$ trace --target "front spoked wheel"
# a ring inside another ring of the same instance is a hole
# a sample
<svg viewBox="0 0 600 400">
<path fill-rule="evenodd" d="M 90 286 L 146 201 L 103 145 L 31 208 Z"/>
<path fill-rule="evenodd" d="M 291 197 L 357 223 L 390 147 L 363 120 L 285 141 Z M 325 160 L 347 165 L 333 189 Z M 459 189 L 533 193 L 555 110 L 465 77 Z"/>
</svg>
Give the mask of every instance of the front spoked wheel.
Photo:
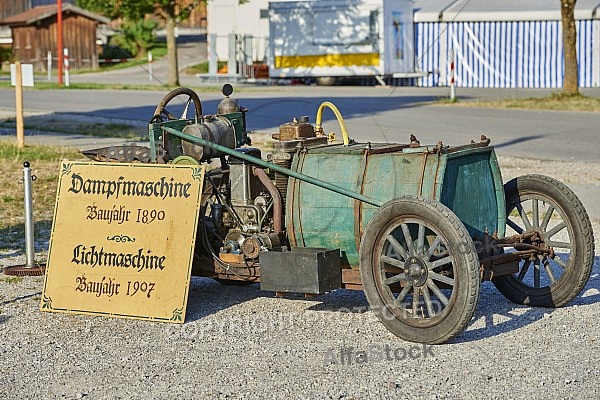
<svg viewBox="0 0 600 400">
<path fill-rule="evenodd" d="M 365 229 L 360 249 L 361 275 L 366 296 L 375 313 L 386 327 L 394 334 L 406 340 L 433 344 L 447 341 L 464 330 L 474 314 L 479 294 L 479 263 L 473 243 L 464 225 L 452 211 L 440 203 L 416 196 L 405 196 L 385 204 L 373 217 Z"/>
<path fill-rule="evenodd" d="M 504 185 L 507 215 L 507 236 L 535 234 L 533 245 L 549 249 L 549 252 L 540 253 L 520 262 L 518 273 L 493 278 L 493 283 L 504 296 L 516 303 L 534 306 L 553 307 L 563 306 L 573 299 L 584 287 L 591 273 L 594 257 L 594 243 L 592 227 L 586 212 L 581 202 L 571 190 L 555 179 L 539 175 L 528 175 L 513 179 Z"/>
</svg>

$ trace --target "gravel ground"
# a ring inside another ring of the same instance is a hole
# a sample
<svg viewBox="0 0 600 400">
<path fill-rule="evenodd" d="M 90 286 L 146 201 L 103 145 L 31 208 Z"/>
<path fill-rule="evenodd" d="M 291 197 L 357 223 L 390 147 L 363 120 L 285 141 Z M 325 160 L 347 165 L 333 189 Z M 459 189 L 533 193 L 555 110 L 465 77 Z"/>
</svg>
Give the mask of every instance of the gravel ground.
<svg viewBox="0 0 600 400">
<path fill-rule="evenodd" d="M 278 298 L 260 291 L 258 286 L 228 287 L 210 279 L 194 278 L 191 285 L 186 321 L 183 326 L 130 320 L 39 312 L 39 302 L 43 281 L 42 277 L 0 278 L 0 399 L 40 398 L 158 398 L 212 398 L 235 399 L 296 398 L 305 399 L 458 398 L 537 398 L 541 399 L 600 398 L 600 323 L 600 213 L 591 213 L 596 240 L 596 256 L 591 278 L 582 293 L 568 306 L 560 309 L 532 308 L 514 305 L 507 300 L 488 282 L 483 284 L 475 317 L 465 332 L 446 344 L 426 348 L 400 340 L 385 329 L 368 307 L 363 292 L 341 290 L 310 299 L 297 295 Z M 577 188 L 586 187 L 596 197 L 600 183 L 600 164 L 546 162 L 500 157 L 504 179 L 533 172 L 551 175 Z M 326 363 L 327 358 L 351 347 L 354 352 L 376 350 L 383 357 L 371 357 L 366 363 Z M 23 257 L 9 252 L 0 255 L 0 267 L 23 263 Z M 43 254 L 48 240 L 41 237 L 35 247 Z"/>
</svg>

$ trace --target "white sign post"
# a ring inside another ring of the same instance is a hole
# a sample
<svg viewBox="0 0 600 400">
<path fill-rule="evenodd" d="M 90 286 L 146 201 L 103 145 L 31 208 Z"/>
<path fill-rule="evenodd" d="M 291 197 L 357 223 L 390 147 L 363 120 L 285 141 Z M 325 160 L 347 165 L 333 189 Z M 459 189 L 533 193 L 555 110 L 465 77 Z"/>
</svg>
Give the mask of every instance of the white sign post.
<svg viewBox="0 0 600 400">
<path fill-rule="evenodd" d="M 52 68 L 52 55 L 51 51 L 48 51 L 47 56 L 47 80 L 50 81 L 51 81 Z"/>
<path fill-rule="evenodd" d="M 70 86 L 70 80 L 69 61 L 69 53 L 68 48 L 64 48 L 64 62 L 65 86 L 68 87 Z"/>
</svg>

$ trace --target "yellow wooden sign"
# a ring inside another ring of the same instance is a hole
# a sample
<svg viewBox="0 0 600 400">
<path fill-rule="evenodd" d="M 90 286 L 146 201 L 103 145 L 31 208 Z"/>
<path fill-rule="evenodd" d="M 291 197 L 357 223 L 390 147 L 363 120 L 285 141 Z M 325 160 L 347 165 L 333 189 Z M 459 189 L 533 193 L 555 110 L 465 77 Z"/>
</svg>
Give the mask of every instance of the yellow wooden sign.
<svg viewBox="0 0 600 400">
<path fill-rule="evenodd" d="M 42 311 L 81 313 L 179 323 L 184 323 L 204 172 L 204 166 L 189 165 L 124 164 L 62 161 L 43 293 L 40 307 Z"/>
</svg>

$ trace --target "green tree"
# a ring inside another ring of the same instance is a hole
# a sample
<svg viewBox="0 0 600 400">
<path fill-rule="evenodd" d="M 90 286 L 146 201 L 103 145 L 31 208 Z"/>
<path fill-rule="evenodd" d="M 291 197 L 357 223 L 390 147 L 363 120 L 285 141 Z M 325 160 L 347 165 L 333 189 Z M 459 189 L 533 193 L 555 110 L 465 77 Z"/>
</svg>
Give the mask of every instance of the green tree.
<svg viewBox="0 0 600 400">
<path fill-rule="evenodd" d="M 134 33 L 142 27 L 138 22 L 143 20 L 147 14 L 153 14 L 162 20 L 165 24 L 166 34 L 168 69 L 168 84 L 171 86 L 179 86 L 179 78 L 176 43 L 175 36 L 175 27 L 178 22 L 187 19 L 193 9 L 206 0 L 181 1 L 173 0 L 77 0 L 77 4 L 81 7 L 90 10 L 101 13 L 112 19 L 122 19 L 124 27 L 133 28 L 128 31 Z"/>
<path fill-rule="evenodd" d="M 154 32 L 158 25 L 156 21 L 152 20 L 146 20 L 142 19 L 133 21 L 128 20 L 124 20 L 120 28 L 120 33 L 111 39 L 111 45 L 119 48 L 130 54 L 130 55 L 139 59 L 143 54 L 156 40 Z"/>
<path fill-rule="evenodd" d="M 563 93 L 567 95 L 575 95 L 579 93 L 578 71 L 577 52 L 576 48 L 577 38 L 577 33 L 574 15 L 576 0 L 561 0 L 561 9 L 563 36 L 564 68 L 565 68 L 563 84 Z"/>
</svg>

